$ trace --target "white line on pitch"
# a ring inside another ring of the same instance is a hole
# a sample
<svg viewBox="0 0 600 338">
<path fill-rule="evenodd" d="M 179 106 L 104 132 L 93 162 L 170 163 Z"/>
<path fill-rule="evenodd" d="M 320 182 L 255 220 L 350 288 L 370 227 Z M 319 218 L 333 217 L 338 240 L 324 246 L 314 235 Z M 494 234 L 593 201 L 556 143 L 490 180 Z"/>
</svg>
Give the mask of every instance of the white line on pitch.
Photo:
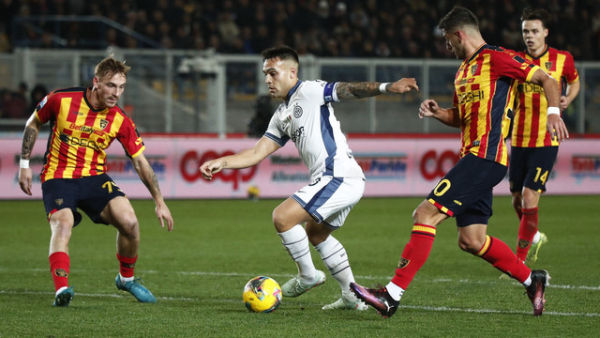
<svg viewBox="0 0 600 338">
<path fill-rule="evenodd" d="M 257 274 L 251 273 L 227 272 L 195 271 L 174 271 L 139 270 L 139 275 L 148 274 L 167 274 L 172 273 L 182 275 L 213 276 L 240 277 L 246 277 L 251 278 Z M 482 280 L 460 279 L 445 278 L 421 279 L 417 277 L 414 281 L 421 283 L 452 283 L 469 284 L 492 285 L 496 285 L 498 282 L 491 280 Z M 579 290 L 600 291 L 600 286 L 572 285 L 566 285 L 550 283 L 549 288 L 573 290 Z M 371 280 L 383 282 L 391 279 L 391 276 L 366 276 L 358 275 L 354 277 L 358 280 Z M 40 272 L 48 272 L 48 268 L 31 268 L 27 269 L 19 270 L 19 272 L 27 271 Z M 287 274 L 281 274 L 273 273 L 271 274 L 264 274 L 273 277 L 292 277 L 295 275 Z M 88 272 L 93 271 L 88 269 L 78 269 L 75 271 L 84 272 Z M 12 271 L 9 269 L 0 267 L 0 272 L 5 271 Z M 510 283 L 518 284 L 518 282 L 511 280 Z M 99 270 L 93 270 L 95 274 Z"/>
<path fill-rule="evenodd" d="M 490 309 L 481 309 L 463 308 L 439 306 L 440 307 L 428 306 L 401 305 L 398 307 L 407 309 L 428 311 L 433 312 L 454 312 L 477 313 L 508 314 L 515 314 L 530 315 L 531 311 L 518 311 Z M 554 316 L 571 317 L 575 316 L 582 317 L 600 317 L 600 313 L 585 313 L 565 312 L 545 311 L 543 316 Z M 46 295 L 53 296 L 54 292 L 32 291 L 22 291 L 0 290 L 0 294 L 13 295 Z M 100 298 L 104 297 L 119 298 L 129 298 L 129 295 L 123 295 L 107 293 L 76 293 L 76 297 L 85 297 Z M 183 297 L 164 297 L 160 296 L 156 298 L 162 301 L 179 301 L 202 302 L 206 302 L 206 299 Z M 212 299 L 211 302 L 230 303 L 243 303 L 240 301 L 234 301 L 231 299 L 219 299 L 221 300 Z M 311 303 L 308 305 L 315 305 L 315 307 L 320 307 L 320 305 Z"/>
</svg>

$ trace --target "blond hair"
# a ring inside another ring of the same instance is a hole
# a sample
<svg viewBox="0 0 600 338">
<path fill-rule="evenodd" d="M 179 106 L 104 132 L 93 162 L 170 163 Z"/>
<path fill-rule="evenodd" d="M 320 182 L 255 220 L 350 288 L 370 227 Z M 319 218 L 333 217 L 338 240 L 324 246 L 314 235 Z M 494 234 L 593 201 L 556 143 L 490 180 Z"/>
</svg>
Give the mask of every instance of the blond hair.
<svg viewBox="0 0 600 338">
<path fill-rule="evenodd" d="M 126 65 L 124 61 L 120 61 L 116 59 L 112 56 L 109 56 L 104 59 L 98 63 L 95 67 L 94 74 L 99 80 L 108 75 L 121 74 L 127 76 L 128 71 L 132 68 Z"/>
</svg>

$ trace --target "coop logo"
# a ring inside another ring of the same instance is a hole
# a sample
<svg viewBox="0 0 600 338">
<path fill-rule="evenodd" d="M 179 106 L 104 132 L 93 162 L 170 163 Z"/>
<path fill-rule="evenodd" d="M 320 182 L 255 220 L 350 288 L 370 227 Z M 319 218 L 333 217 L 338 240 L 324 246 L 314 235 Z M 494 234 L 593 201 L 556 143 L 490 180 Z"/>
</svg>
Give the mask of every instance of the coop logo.
<svg viewBox="0 0 600 338">
<path fill-rule="evenodd" d="M 459 156 L 456 152 L 449 150 L 444 151 L 439 153 L 435 150 L 429 150 L 423 154 L 419 164 L 419 168 L 422 176 L 427 180 L 432 180 L 443 177 L 459 160 Z"/>
<path fill-rule="evenodd" d="M 227 150 L 220 154 L 212 150 L 200 154 L 193 150 L 185 153 L 182 158 L 180 164 L 180 171 L 182 176 L 185 181 L 192 183 L 202 178 L 202 175 L 199 169 L 200 165 L 205 162 L 214 159 L 224 156 L 233 155 L 234 151 Z M 234 190 L 238 190 L 240 182 L 246 182 L 250 180 L 255 176 L 257 168 L 255 165 L 246 169 L 227 169 L 213 175 L 213 180 L 209 181 L 209 183 L 217 180 L 221 180 L 224 182 L 232 182 Z"/>
<path fill-rule="evenodd" d="M 596 178 L 600 178 L 600 155 L 573 155 L 571 159 L 572 174 L 577 178 L 589 178 L 587 177 Z"/>
<path fill-rule="evenodd" d="M 354 157 L 363 171 L 367 179 L 373 180 L 374 179 L 387 180 L 392 179 L 394 180 L 406 178 L 407 160 L 407 156 L 404 154 L 358 154 Z"/>
</svg>

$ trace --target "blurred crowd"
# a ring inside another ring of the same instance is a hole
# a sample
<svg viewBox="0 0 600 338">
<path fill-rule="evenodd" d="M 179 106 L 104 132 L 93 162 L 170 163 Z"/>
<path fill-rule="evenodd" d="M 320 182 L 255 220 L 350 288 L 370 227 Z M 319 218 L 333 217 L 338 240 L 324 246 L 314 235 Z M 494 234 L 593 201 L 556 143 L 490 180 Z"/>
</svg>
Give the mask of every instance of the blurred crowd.
<svg viewBox="0 0 600 338">
<path fill-rule="evenodd" d="M 461 4 L 473 10 L 480 17 L 482 33 L 489 43 L 516 49 L 522 48 L 519 19 L 522 9 L 527 6 L 546 8 L 554 17 L 549 41 L 556 47 L 569 50 L 577 60 L 600 59 L 600 0 L 467 0 L 430 2 L 419 0 L 309 0 L 289 1 L 267 0 L 233 0 L 211 1 L 185 0 L 103 0 L 95 1 L 73 0 L 0 0 L 1 29 L 0 48 L 9 49 L 15 46 L 88 48 L 101 48 L 112 45 L 127 48 L 148 48 L 144 42 L 114 28 L 73 21 L 66 22 L 22 21 L 16 25 L 11 24 L 13 17 L 30 18 L 45 15 L 78 15 L 106 17 L 156 42 L 153 46 L 178 49 L 212 49 L 219 53 L 233 53 L 254 54 L 271 45 L 286 44 L 294 47 L 302 54 L 339 57 L 377 57 L 436 58 L 449 56 L 436 26 L 440 18 L 454 5 Z"/>
<path fill-rule="evenodd" d="M 0 0 L 0 52 L 9 52 L 15 47 L 99 49 L 114 46 L 125 48 L 156 48 L 210 50 L 218 53 L 239 54 L 255 54 L 272 45 L 287 44 L 298 50 L 300 54 L 310 54 L 322 57 L 388 57 L 411 58 L 447 58 L 451 56 L 437 27 L 439 19 L 457 3 L 473 10 L 480 20 L 480 27 L 487 42 L 513 49 L 523 49 L 520 30 L 520 14 L 526 6 L 546 8 L 553 16 L 548 41 L 554 47 L 570 51 L 577 61 L 600 59 L 600 0 L 467 0 L 426 2 L 421 0 L 308 0 L 290 1 L 268 0 L 233 0 L 211 1 L 187 0 Z M 23 112 L 30 113 L 35 102 L 28 89 L 22 85 L 16 90 L 0 89 L 0 118 L 23 117 Z M 103 17 L 118 23 L 120 27 L 75 19 L 74 15 Z M 70 19 L 66 21 L 47 20 L 50 15 Z"/>
</svg>

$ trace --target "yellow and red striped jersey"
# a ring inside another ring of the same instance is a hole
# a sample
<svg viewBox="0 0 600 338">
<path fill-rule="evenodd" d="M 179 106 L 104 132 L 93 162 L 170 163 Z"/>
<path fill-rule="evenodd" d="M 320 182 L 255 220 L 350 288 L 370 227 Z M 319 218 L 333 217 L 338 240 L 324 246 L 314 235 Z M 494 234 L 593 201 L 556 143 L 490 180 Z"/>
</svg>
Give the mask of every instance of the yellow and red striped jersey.
<svg viewBox="0 0 600 338">
<path fill-rule="evenodd" d="M 547 131 L 546 126 L 548 102 L 543 89 L 540 85 L 531 83 L 519 82 L 517 88 L 511 145 L 517 147 L 535 147 L 558 146 L 559 142 L 556 138 L 552 138 Z M 574 64 L 573 56 L 568 51 L 561 51 L 550 47 L 538 57 L 534 57 L 524 52 L 519 52 L 520 55 L 541 68 L 556 80 L 560 84 L 562 91 L 562 95 L 566 95 L 566 85 L 574 82 L 578 80 L 579 76 Z"/>
<path fill-rule="evenodd" d="M 526 81 L 530 80 L 538 67 L 525 60 L 512 51 L 485 44 L 471 58 L 463 61 L 456 74 L 454 84 L 455 88 L 454 101 L 454 106 L 458 108 L 461 124 L 461 158 L 470 152 L 478 157 L 494 161 L 506 166 L 508 161 L 507 147 L 504 140 L 507 135 L 508 128 L 505 127 L 509 121 L 506 116 L 508 110 L 513 104 L 513 85 L 515 79 Z"/>
<path fill-rule="evenodd" d="M 134 157 L 142 153 L 145 148 L 132 120 L 118 107 L 94 110 L 85 95 L 92 89 L 80 88 L 69 88 L 55 91 L 46 96 L 37 106 L 35 113 L 42 123 L 52 122 L 52 130 L 50 134 L 41 175 L 41 182 L 56 178 L 77 178 L 102 174 L 106 171 L 106 155 L 105 151 L 115 138 L 122 144 L 128 156 Z"/>
</svg>

